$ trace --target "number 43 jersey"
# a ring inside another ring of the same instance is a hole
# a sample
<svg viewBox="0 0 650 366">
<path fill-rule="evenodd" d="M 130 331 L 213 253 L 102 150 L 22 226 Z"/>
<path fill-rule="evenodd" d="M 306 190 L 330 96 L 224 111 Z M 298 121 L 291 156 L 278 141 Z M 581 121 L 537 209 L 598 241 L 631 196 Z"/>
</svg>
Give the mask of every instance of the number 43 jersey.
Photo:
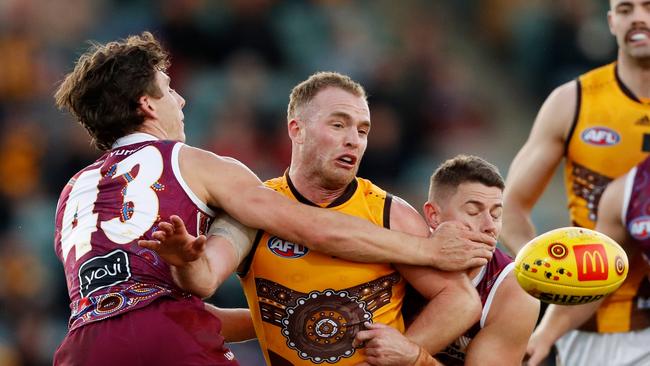
<svg viewBox="0 0 650 366">
<path fill-rule="evenodd" d="M 149 239 L 161 220 L 167 220 L 171 214 L 180 215 L 191 234 L 205 233 L 214 215 L 213 211 L 195 196 L 181 177 L 178 158 L 182 143 L 158 140 L 148 134 L 136 133 L 119 139 L 112 149 L 95 162 L 78 173 L 66 184 L 59 199 L 56 212 L 55 251 L 64 266 L 72 313 L 69 324 L 71 330 L 83 325 L 145 306 L 161 296 L 186 297 L 174 284 L 169 267 L 155 252 L 138 246 L 138 239 Z"/>
</svg>

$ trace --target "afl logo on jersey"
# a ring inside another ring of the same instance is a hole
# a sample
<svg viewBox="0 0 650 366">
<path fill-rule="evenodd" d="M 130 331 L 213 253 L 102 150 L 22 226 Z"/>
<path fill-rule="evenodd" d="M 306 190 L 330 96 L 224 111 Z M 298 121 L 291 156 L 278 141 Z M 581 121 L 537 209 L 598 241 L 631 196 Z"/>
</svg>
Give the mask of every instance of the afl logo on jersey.
<svg viewBox="0 0 650 366">
<path fill-rule="evenodd" d="M 583 141 L 589 144 L 599 146 L 612 146 L 618 144 L 620 141 L 620 135 L 615 131 L 609 128 L 603 127 L 593 127 L 586 129 L 582 132 L 581 137 Z"/>
<path fill-rule="evenodd" d="M 276 255 L 285 258 L 299 258 L 304 256 L 308 253 L 309 249 L 305 246 L 296 244 L 277 237 L 272 235 L 268 240 L 267 245 L 270 251 Z"/>
<path fill-rule="evenodd" d="M 628 225 L 628 230 L 631 236 L 638 240 L 644 240 L 650 238 L 650 216 L 643 216 L 633 219 Z"/>
</svg>

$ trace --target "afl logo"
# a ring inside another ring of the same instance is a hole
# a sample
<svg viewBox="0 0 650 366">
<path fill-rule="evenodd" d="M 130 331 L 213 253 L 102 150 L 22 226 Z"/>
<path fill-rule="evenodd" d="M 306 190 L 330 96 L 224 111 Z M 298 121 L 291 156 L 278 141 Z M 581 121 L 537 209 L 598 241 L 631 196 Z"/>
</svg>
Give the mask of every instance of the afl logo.
<svg viewBox="0 0 650 366">
<path fill-rule="evenodd" d="M 644 240 L 650 238 L 650 216 L 643 216 L 633 219 L 628 225 L 628 230 L 631 236 L 638 240 Z"/>
<path fill-rule="evenodd" d="M 583 131 L 581 135 L 582 140 L 587 143 L 592 145 L 601 146 L 612 146 L 618 144 L 620 141 L 620 135 L 615 131 L 611 129 L 604 127 L 592 127 Z"/>
<path fill-rule="evenodd" d="M 309 252 L 308 248 L 302 245 L 295 244 L 275 236 L 271 236 L 268 240 L 267 245 L 270 251 L 276 255 L 285 258 L 299 258 L 304 256 Z"/>
</svg>

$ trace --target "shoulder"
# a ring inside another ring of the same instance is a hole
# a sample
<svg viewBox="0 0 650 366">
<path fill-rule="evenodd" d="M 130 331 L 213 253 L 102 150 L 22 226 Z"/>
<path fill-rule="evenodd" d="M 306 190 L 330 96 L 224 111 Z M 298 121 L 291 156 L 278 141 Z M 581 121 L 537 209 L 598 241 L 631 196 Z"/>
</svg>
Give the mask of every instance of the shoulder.
<svg viewBox="0 0 650 366">
<path fill-rule="evenodd" d="M 532 136 L 545 136 L 544 139 L 550 137 L 562 141 L 566 138 L 577 114 L 579 94 L 578 82 L 573 80 L 558 87 L 551 92 L 540 109 L 533 128 Z"/>
<path fill-rule="evenodd" d="M 198 173 L 217 175 L 217 171 L 206 168 L 210 167 L 218 167 L 224 169 L 239 169 L 243 168 L 249 170 L 245 165 L 236 159 L 230 157 L 218 155 L 212 152 L 181 143 L 179 158 L 181 166 L 186 165 L 192 168 L 195 168 Z"/>
<path fill-rule="evenodd" d="M 416 209 L 411 206 L 408 202 L 397 196 L 393 196 L 390 211 L 390 229 L 414 235 L 425 237 L 430 236 L 430 230 L 423 218 Z"/>
<path fill-rule="evenodd" d="M 510 271 L 505 277 L 497 289 L 491 305 L 490 310 L 486 319 L 486 325 L 496 322 L 508 322 L 509 326 L 516 327 L 520 324 L 523 328 L 528 326 L 525 320 L 536 321 L 538 315 L 540 304 L 539 300 L 526 293 L 520 286 L 515 277 L 514 271 Z M 516 318 L 519 321 L 511 321 Z"/>
</svg>

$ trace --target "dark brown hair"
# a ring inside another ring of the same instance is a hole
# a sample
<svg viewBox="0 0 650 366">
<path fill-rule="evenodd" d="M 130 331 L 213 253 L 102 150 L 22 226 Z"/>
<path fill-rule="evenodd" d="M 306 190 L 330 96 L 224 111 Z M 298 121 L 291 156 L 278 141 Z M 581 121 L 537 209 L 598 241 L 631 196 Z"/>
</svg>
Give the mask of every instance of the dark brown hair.
<svg viewBox="0 0 650 366">
<path fill-rule="evenodd" d="M 460 184 L 469 182 L 480 183 L 489 187 L 497 187 L 502 190 L 506 187 L 497 167 L 483 159 L 477 156 L 465 155 L 457 155 L 456 157 L 449 159 L 440 165 L 435 171 L 431 177 L 428 198 L 430 202 L 439 202 L 447 195 L 454 193 Z"/>
<path fill-rule="evenodd" d="M 144 117 L 139 111 L 139 98 L 144 95 L 160 98 L 163 92 L 156 85 L 156 71 L 165 71 L 169 65 L 169 56 L 152 34 L 144 31 L 141 35 L 134 35 L 121 40 L 104 44 L 93 43 L 89 50 L 80 56 L 73 71 L 66 76 L 55 93 L 56 105 L 61 109 L 67 109 L 88 131 L 97 147 L 102 150 L 108 150 L 117 139 L 136 130 L 144 121 Z"/>
<path fill-rule="evenodd" d="M 348 92 L 356 96 L 366 98 L 366 93 L 363 87 L 358 83 L 352 80 L 349 76 L 334 72 L 317 72 L 304 81 L 295 86 L 292 90 L 288 107 L 287 114 L 288 120 L 295 118 L 298 109 L 308 103 L 321 91 L 329 87 L 336 87 Z"/>
</svg>

